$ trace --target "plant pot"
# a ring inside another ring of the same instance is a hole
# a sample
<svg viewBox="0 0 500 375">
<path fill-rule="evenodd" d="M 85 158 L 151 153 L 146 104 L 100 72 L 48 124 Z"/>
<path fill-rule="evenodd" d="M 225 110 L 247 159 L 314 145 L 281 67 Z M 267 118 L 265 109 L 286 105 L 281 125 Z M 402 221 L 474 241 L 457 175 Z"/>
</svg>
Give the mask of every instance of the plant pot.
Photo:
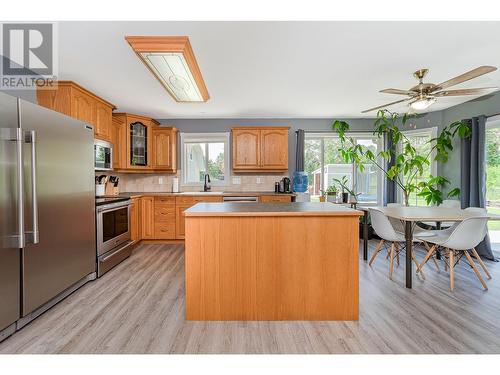
<svg viewBox="0 0 500 375">
<path fill-rule="evenodd" d="M 320 202 L 325 202 L 326 201 L 326 197 L 324 196 L 320 196 L 319 199 Z"/>
<path fill-rule="evenodd" d="M 335 193 L 327 193 L 327 201 L 331 203 L 336 203 L 337 201 L 337 193 L 333 194 Z"/>
<path fill-rule="evenodd" d="M 349 193 L 342 193 L 342 203 L 348 203 L 349 195 Z"/>
</svg>

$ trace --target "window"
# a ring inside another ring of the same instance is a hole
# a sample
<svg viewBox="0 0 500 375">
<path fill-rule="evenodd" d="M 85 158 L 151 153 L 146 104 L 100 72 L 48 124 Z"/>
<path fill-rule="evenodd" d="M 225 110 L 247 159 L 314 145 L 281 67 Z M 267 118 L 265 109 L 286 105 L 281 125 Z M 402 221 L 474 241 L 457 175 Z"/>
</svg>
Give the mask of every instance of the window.
<svg viewBox="0 0 500 375">
<path fill-rule="evenodd" d="M 305 156 L 305 171 L 308 175 L 308 192 L 310 193 L 312 201 L 318 201 L 322 190 L 326 191 L 328 187 L 334 184 L 334 179 L 340 179 L 346 175 L 349 187 L 357 193 L 361 194 L 357 197 L 359 202 L 377 204 L 381 202 L 382 192 L 382 174 L 376 167 L 371 164 L 366 164 L 363 172 L 357 171 L 352 163 L 346 163 L 338 151 L 341 146 L 341 143 L 338 137 L 330 134 L 306 133 L 304 154 Z M 370 134 L 361 133 L 347 136 L 353 137 L 357 143 L 362 144 L 370 148 L 376 154 L 380 148 L 381 143 L 379 139 Z"/>
<path fill-rule="evenodd" d="M 431 128 L 414 130 L 402 132 L 409 140 L 412 146 L 416 149 L 418 154 L 427 156 L 431 148 L 429 141 L 437 136 L 437 127 L 433 127 Z M 428 179 L 430 175 L 436 176 L 437 172 L 437 161 L 434 160 L 435 155 L 433 154 L 430 158 L 430 165 L 424 165 L 424 170 L 422 175 L 415 180 L 415 184 Z M 410 205 L 421 206 L 425 206 L 427 205 L 424 198 L 417 196 L 416 192 L 410 193 L 409 202 Z M 403 195 L 401 190 L 399 188 L 399 197 L 398 195 L 399 202 L 403 202 Z"/>
<path fill-rule="evenodd" d="M 228 149 L 229 141 L 229 133 L 181 133 L 181 157 L 182 183 L 185 185 L 199 185 L 204 183 L 204 177 L 208 172 L 212 185 L 227 185 L 229 177 L 229 153 Z"/>
<path fill-rule="evenodd" d="M 488 212 L 494 214 L 500 214 L 500 119 L 495 117 L 496 118 L 489 119 L 486 125 L 486 131 L 485 144 L 486 152 L 486 207 Z M 500 221 L 490 220 L 488 224 L 489 233 L 492 249 L 496 251 L 500 251 Z"/>
</svg>

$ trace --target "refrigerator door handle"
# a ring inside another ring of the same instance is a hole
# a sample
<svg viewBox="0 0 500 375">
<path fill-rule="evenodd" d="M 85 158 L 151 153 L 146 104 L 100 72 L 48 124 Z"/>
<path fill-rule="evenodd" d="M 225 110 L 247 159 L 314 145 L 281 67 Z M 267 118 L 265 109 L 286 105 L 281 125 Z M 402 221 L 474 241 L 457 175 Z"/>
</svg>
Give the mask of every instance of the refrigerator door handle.
<svg viewBox="0 0 500 375">
<path fill-rule="evenodd" d="M 31 162 L 32 200 L 32 219 L 33 223 L 32 228 L 33 228 L 32 232 L 27 232 L 26 234 L 27 240 L 36 245 L 39 241 L 39 233 L 38 212 L 37 189 L 37 175 L 36 171 L 37 167 L 36 154 L 36 133 L 33 129 L 29 131 L 25 131 L 25 142 L 31 144 Z"/>
<path fill-rule="evenodd" d="M 24 142 L 22 129 L 18 128 L 0 128 L 0 139 L 3 141 L 7 141 L 16 142 L 16 165 L 17 187 L 18 204 L 17 207 L 18 214 L 17 221 L 17 231 L 19 233 L 8 237 L 7 243 L 3 244 L 7 247 L 12 247 L 23 248 L 25 244 L 24 217 L 24 180 L 23 167 L 24 163 L 23 152 L 23 144 Z"/>
</svg>

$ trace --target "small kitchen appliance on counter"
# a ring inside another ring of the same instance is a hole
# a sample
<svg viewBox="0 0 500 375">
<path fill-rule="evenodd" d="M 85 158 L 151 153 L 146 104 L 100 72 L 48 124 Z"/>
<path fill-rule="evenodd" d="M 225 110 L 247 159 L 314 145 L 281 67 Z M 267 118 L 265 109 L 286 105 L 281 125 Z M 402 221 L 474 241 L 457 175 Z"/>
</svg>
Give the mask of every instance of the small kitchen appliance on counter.
<svg viewBox="0 0 500 375">
<path fill-rule="evenodd" d="M 289 178 L 287 177 L 285 177 L 280 180 L 280 181 L 276 183 L 278 185 L 275 185 L 275 192 L 282 193 L 291 193 L 291 182 Z M 276 189 L 277 187 L 277 191 Z"/>
</svg>

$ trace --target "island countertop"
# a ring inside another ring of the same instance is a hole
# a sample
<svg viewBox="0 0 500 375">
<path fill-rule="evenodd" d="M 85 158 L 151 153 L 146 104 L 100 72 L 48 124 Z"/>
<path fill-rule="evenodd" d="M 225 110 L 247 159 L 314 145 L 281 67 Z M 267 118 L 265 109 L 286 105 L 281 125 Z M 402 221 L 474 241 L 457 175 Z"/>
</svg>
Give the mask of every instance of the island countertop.
<svg viewBox="0 0 500 375">
<path fill-rule="evenodd" d="M 281 203 L 233 202 L 226 202 L 224 203 L 198 203 L 185 211 L 185 217 L 210 216 L 304 216 L 360 216 L 364 214 L 360 211 L 346 207 L 326 202 L 303 202 Z"/>
</svg>

